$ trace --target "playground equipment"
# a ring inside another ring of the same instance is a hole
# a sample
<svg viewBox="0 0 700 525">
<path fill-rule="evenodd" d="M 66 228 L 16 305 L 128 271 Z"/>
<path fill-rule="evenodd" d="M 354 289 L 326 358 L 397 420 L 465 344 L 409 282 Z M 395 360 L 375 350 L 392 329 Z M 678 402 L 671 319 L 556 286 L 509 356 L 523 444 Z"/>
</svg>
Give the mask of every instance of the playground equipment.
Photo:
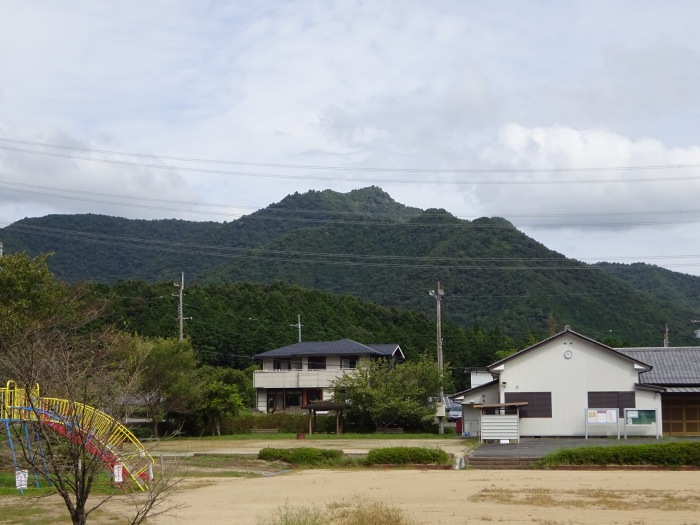
<svg viewBox="0 0 700 525">
<path fill-rule="evenodd" d="M 14 381 L 8 381 L 5 388 L 0 388 L 0 425 L 4 423 L 16 471 L 19 471 L 10 428 L 13 424 L 22 426 L 27 446 L 27 452 L 33 457 L 39 453 L 43 459 L 43 452 L 36 428 L 32 439 L 27 423 L 40 423 L 69 439 L 84 446 L 86 451 L 103 461 L 113 474 L 116 481 L 122 479 L 139 490 L 147 490 L 149 481 L 153 478 L 153 459 L 145 448 L 130 430 L 109 415 L 90 406 L 65 399 L 41 397 L 39 385 L 35 385 L 29 392 L 17 386 Z M 36 451 L 31 447 L 34 440 Z M 35 478 L 38 487 L 38 480 L 35 473 Z"/>
</svg>

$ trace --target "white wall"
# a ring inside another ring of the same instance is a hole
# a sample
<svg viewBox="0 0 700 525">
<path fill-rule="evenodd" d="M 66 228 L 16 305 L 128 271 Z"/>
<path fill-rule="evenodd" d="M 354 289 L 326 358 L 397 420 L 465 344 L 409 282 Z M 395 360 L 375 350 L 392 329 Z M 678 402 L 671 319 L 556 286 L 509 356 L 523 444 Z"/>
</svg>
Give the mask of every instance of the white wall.
<svg viewBox="0 0 700 525">
<path fill-rule="evenodd" d="M 493 404 L 499 402 L 499 390 L 497 384 L 493 386 L 481 389 L 473 394 L 465 393 L 462 403 L 463 421 L 463 433 L 468 432 L 471 437 L 479 437 L 480 417 L 481 410 L 474 408 L 473 404 Z"/>
<path fill-rule="evenodd" d="M 633 363 L 588 341 L 571 334 L 565 334 L 504 364 L 499 379 L 499 402 L 505 402 L 505 392 L 551 392 L 552 404 L 552 418 L 521 418 L 521 436 L 585 436 L 585 408 L 607 408 L 605 407 L 587 407 L 587 395 L 589 391 L 635 391 L 635 385 L 638 381 L 638 372 Z M 636 391 L 636 408 L 657 408 L 660 419 L 661 409 L 660 395 L 645 391 Z M 617 429 L 613 426 L 598 425 L 595 429 L 595 435 L 617 435 Z M 636 434 L 655 435 L 655 429 L 650 427 L 639 427 Z M 573 353 L 569 359 L 565 358 L 565 351 Z"/>
<path fill-rule="evenodd" d="M 492 374 L 488 371 L 484 369 L 485 370 L 472 370 L 470 373 L 470 387 L 473 388 L 480 386 L 489 382 L 493 380 Z"/>
</svg>

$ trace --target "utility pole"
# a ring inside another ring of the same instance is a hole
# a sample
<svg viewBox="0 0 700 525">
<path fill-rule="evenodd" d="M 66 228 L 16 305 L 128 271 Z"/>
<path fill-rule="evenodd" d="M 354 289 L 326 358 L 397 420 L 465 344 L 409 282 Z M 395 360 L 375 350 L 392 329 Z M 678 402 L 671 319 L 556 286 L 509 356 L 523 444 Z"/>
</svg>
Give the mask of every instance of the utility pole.
<svg viewBox="0 0 700 525">
<path fill-rule="evenodd" d="M 429 292 L 429 295 L 435 298 L 437 311 L 436 315 L 437 335 L 437 362 L 441 375 L 443 371 L 442 341 L 441 330 L 441 300 L 444 295 L 444 291 L 440 286 L 440 284 L 438 280 L 436 289 Z M 442 383 L 439 390 L 439 402 L 437 415 L 439 426 L 439 434 L 444 435 L 444 417 L 445 413 L 444 398 L 444 393 Z"/>
<path fill-rule="evenodd" d="M 184 338 L 184 320 L 192 320 L 192 317 L 184 317 L 183 306 L 184 286 L 185 288 L 184 277 L 184 272 L 182 272 L 181 277 L 181 283 L 174 283 L 175 286 L 180 288 L 178 294 L 173 294 L 174 297 L 179 297 L 178 311 L 179 331 L 179 339 L 181 342 Z"/>
<path fill-rule="evenodd" d="M 300 319 L 300 315 L 298 314 L 297 318 L 297 322 L 296 324 L 292 324 L 289 326 L 298 328 L 298 341 L 299 343 L 302 341 L 301 330 L 302 326 Z"/>
</svg>

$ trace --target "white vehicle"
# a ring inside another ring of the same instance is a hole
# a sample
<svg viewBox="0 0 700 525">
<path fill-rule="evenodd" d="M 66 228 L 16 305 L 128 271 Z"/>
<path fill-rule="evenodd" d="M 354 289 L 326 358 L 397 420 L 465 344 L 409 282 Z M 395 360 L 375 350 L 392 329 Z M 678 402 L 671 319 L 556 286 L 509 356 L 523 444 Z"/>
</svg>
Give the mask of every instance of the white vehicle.
<svg viewBox="0 0 700 525">
<path fill-rule="evenodd" d="M 455 407 L 453 406 L 449 411 L 447 415 L 447 420 L 451 422 L 462 418 L 462 407 L 460 406 Z"/>
</svg>

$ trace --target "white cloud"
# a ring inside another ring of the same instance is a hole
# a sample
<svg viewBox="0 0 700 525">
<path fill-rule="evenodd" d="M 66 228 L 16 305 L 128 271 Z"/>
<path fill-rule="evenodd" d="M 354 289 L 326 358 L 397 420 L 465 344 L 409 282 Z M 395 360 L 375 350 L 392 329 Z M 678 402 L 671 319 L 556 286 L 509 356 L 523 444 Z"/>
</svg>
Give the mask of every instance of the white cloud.
<svg viewBox="0 0 700 525">
<path fill-rule="evenodd" d="M 639 245 L 681 247 L 694 239 L 689 229 L 696 215 L 619 215 L 623 213 L 695 209 L 698 181 L 598 184 L 469 185 L 462 182 L 487 178 L 528 182 L 574 179 L 693 176 L 695 170 L 611 172 L 498 173 L 499 169 L 573 168 L 681 164 L 700 164 L 700 138 L 694 122 L 700 107 L 700 37 L 695 24 L 700 8 L 694 0 L 676 0 L 673 7 L 649 0 L 542 2 L 522 0 L 490 3 L 449 0 L 441 3 L 366 1 L 291 2 L 79 1 L 69 3 L 43 1 L 0 4 L 0 33 L 8 44 L 0 50 L 0 137 L 111 150 L 196 158 L 286 164 L 440 169 L 428 173 L 307 170 L 189 163 L 191 167 L 284 176 L 277 178 L 181 171 L 173 161 L 162 160 L 171 170 L 55 158 L 0 149 L 0 180 L 108 194 L 121 194 L 165 200 L 230 204 L 229 213 L 270 204 L 293 192 L 329 188 L 342 191 L 377 183 L 398 201 L 421 208 L 444 207 L 458 216 L 503 215 L 518 223 L 535 222 L 548 226 L 526 232 L 568 255 L 633 253 Z M 134 217 L 171 217 L 224 220 L 233 217 L 187 213 L 201 208 L 163 203 L 129 207 L 15 191 L 0 184 L 0 221 L 51 213 L 97 212 Z M 129 161 L 150 165 L 159 161 L 126 156 Z M 685 223 L 641 227 L 641 221 Z M 494 173 L 448 171 L 483 168 Z M 401 183 L 375 182 L 380 179 L 401 179 Z M 623 222 L 625 227 L 610 228 L 610 222 Z"/>
<path fill-rule="evenodd" d="M 480 185 L 477 190 L 482 207 L 487 208 L 505 204 L 513 215 L 545 213 L 569 215 L 584 226 L 595 224 L 607 225 L 613 222 L 632 226 L 658 219 L 658 212 L 696 209 L 700 180 L 696 168 L 636 169 L 632 170 L 623 168 L 692 165 L 700 165 L 700 147 L 680 148 L 668 148 L 661 141 L 653 139 L 634 140 L 606 130 L 578 130 L 562 126 L 527 128 L 517 124 L 510 124 L 503 127 L 496 140 L 481 151 L 483 163 L 494 168 L 532 170 L 513 173 L 497 173 L 494 179 L 504 181 L 504 185 Z M 560 216 L 547 219 L 536 219 L 546 223 L 564 222 Z M 575 218 L 577 214 L 605 214 L 611 215 Z M 529 182 L 532 184 L 509 184 L 509 182 Z M 535 171 L 552 169 L 560 171 Z"/>
</svg>

